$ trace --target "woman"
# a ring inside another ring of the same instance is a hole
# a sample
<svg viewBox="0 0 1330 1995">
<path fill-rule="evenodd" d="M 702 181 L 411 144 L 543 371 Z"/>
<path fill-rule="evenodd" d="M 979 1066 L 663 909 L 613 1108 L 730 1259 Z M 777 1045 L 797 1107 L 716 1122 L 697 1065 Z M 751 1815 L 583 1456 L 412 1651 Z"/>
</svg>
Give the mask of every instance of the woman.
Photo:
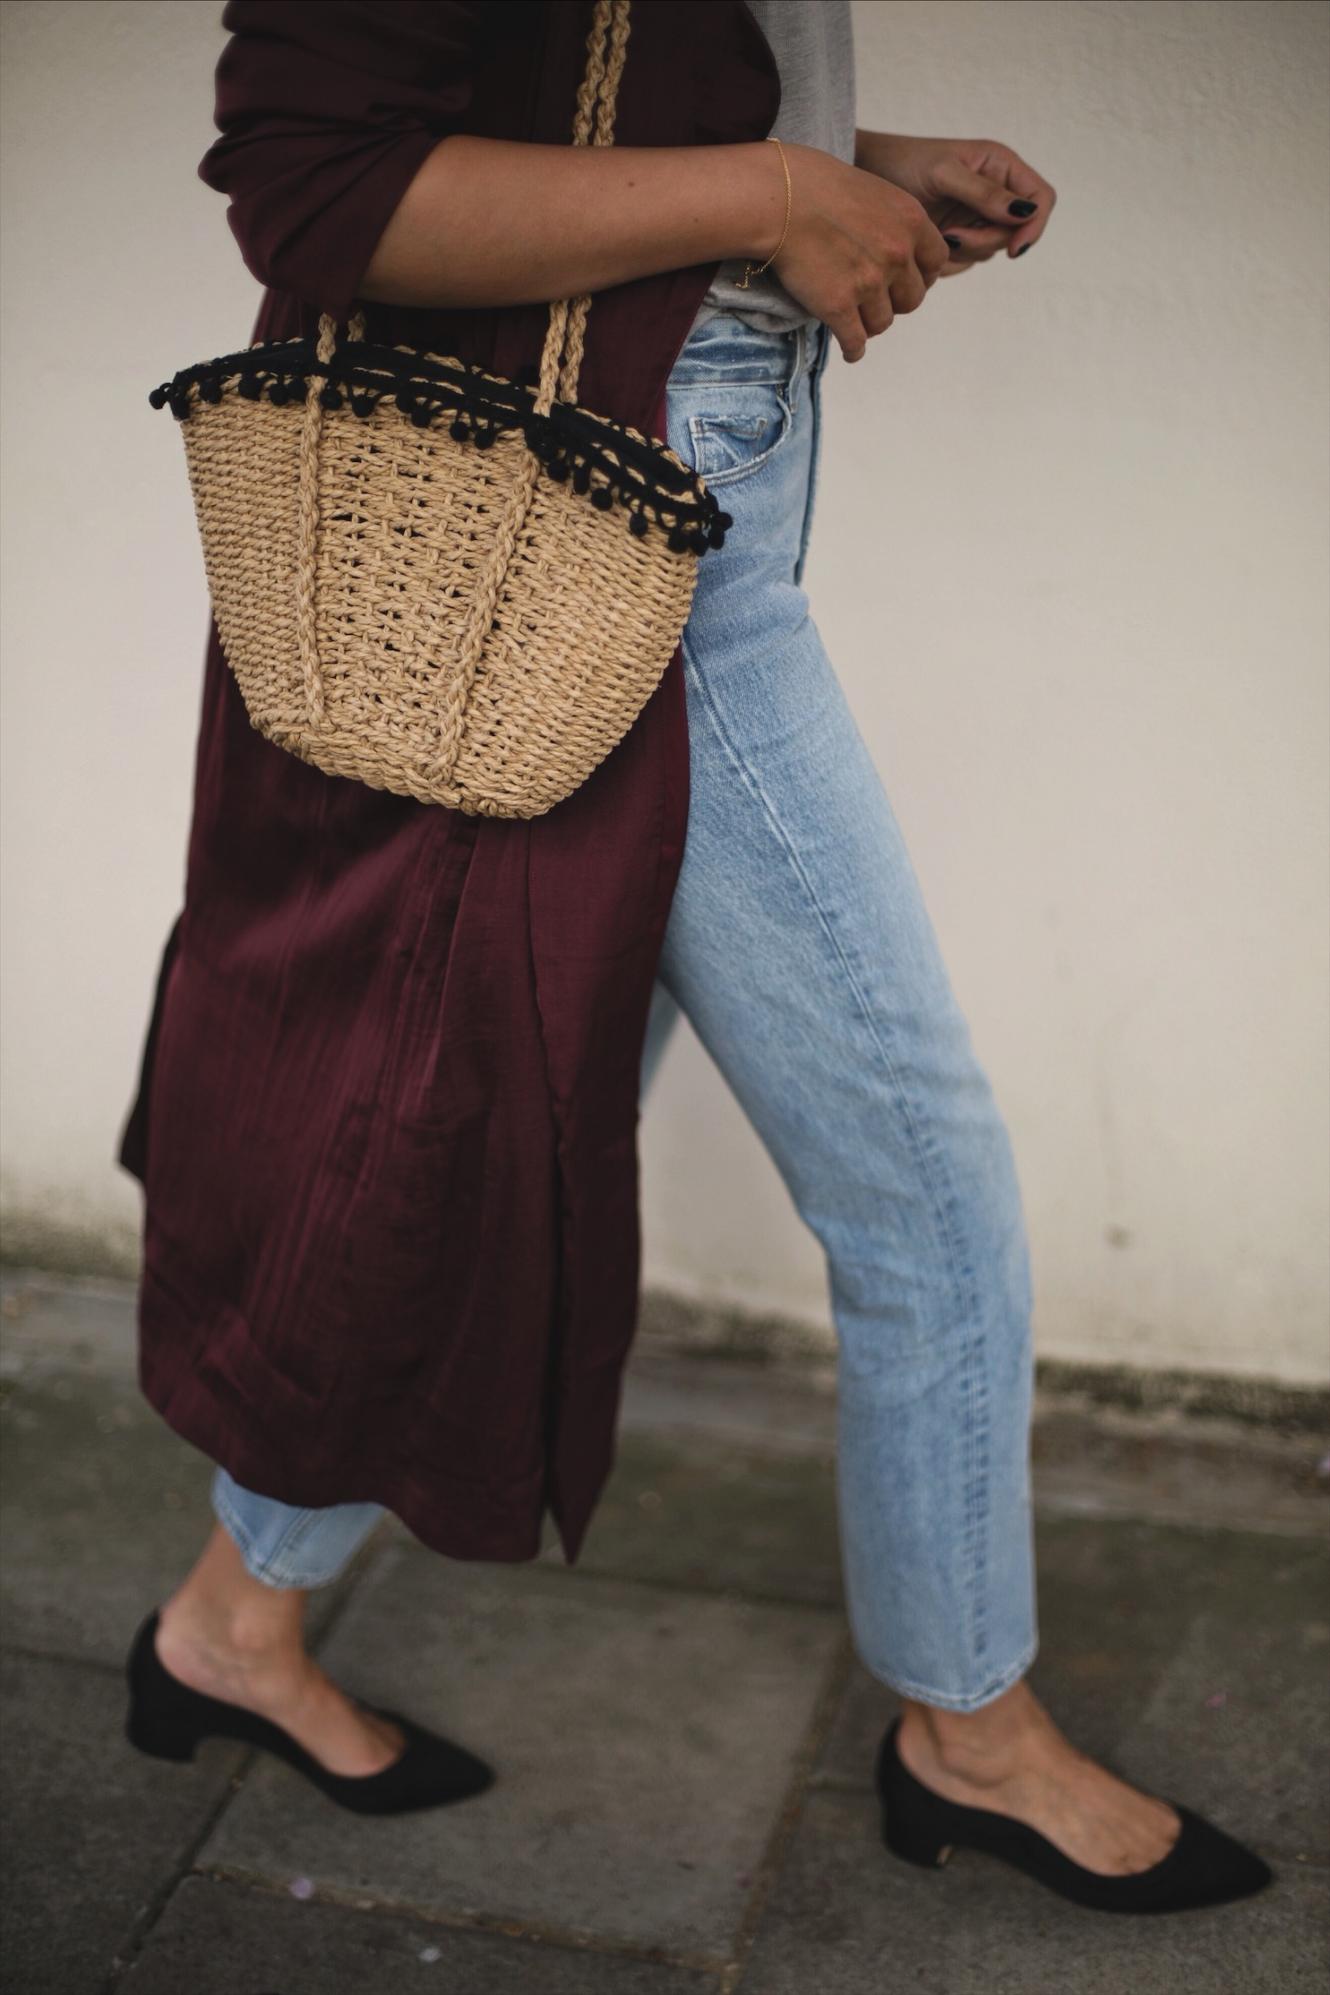
<svg viewBox="0 0 1330 1995">
<path fill-rule="evenodd" d="M 539 352 L 549 298 L 594 294 L 579 400 L 659 435 L 702 474 L 734 519 L 725 547 L 704 557 L 684 642 L 639 722 L 578 793 L 532 824 L 471 819 L 324 777 L 253 735 L 211 631 L 185 909 L 168 946 L 124 1160 L 147 1186 L 140 1350 L 143 1390 L 171 1424 L 214 1457 L 216 1528 L 192 1573 L 140 1630 L 130 1657 L 130 1736 L 148 1751 L 186 1757 L 205 1730 L 230 1731 L 283 1754 L 342 1805 L 380 1813 L 464 1798 L 493 1777 L 469 1752 L 344 1696 L 303 1651 L 303 1594 L 332 1580 L 387 1506 L 452 1557 L 530 1558 L 548 1506 L 572 1561 L 603 1482 L 637 1293 L 635 1113 L 678 1010 L 685 1011 L 745 1108 L 826 1253 L 840 1347 L 839 1493 L 848 1605 L 861 1658 L 904 1704 L 878 1755 L 889 1848 L 931 1864 L 962 1843 L 987 1847 L 1089 1907 L 1150 1911 L 1241 1896 L 1269 1881 L 1268 1867 L 1216 1828 L 1116 1778 L 1066 1741 L 1025 1681 L 1037 1648 L 1028 1467 L 1032 1362 L 1025 1238 L 1007 1137 L 952 995 L 898 832 L 800 589 L 813 509 L 820 381 L 834 340 L 851 363 L 940 277 L 1028 249 L 1048 224 L 1054 190 L 1004 146 L 857 131 L 848 5 L 635 4 L 612 151 L 566 144 L 592 13 L 590 6 L 229 3 L 218 82 L 219 139 L 201 164 L 266 295 L 254 337 L 287 337 L 361 301 L 376 333 L 520 374 Z"/>
</svg>

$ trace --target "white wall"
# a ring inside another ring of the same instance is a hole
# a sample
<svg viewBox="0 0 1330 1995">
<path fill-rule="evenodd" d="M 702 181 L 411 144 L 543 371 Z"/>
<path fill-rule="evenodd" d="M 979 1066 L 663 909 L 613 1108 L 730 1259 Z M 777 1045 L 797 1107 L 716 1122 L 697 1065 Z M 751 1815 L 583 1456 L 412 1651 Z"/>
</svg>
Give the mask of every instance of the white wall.
<svg viewBox="0 0 1330 1995">
<path fill-rule="evenodd" d="M 827 436 L 809 584 L 820 626 L 906 829 L 951 969 L 1012 1128 L 1032 1228 L 1042 1354 L 1319 1381 L 1326 1373 L 1326 10 L 1299 0 L 872 0 L 856 5 L 861 124 L 1005 138 L 1049 175 L 1061 196 L 1050 233 L 1028 256 L 940 284 L 852 369 L 834 360 L 826 384 Z M 158 950 L 179 899 L 206 610 L 179 442 L 146 407 L 146 389 L 188 359 L 244 342 L 256 300 L 215 197 L 194 176 L 211 131 L 211 67 L 221 40 L 214 0 L 12 0 L 4 14 L 5 371 L 3 1161 L 11 1246 L 84 1232 L 102 1253 L 134 1241 L 139 1193 L 109 1161 L 137 1060 Z M 685 1033 L 669 1055 L 643 1126 L 649 1280 L 828 1325 L 821 1259 L 707 1059 Z"/>
</svg>

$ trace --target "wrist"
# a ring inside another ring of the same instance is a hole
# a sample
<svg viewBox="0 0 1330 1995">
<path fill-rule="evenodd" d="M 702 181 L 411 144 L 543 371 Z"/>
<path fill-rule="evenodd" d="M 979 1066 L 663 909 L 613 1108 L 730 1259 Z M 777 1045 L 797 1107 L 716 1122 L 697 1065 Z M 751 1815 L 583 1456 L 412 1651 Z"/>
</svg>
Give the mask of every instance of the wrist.
<svg viewBox="0 0 1330 1995">
<path fill-rule="evenodd" d="M 896 146 L 909 142 L 902 136 L 865 128 L 856 128 L 854 160 L 855 166 L 864 170 L 880 172 L 889 163 Z"/>
<path fill-rule="evenodd" d="M 765 139 L 733 148 L 743 156 L 736 179 L 740 210 L 737 220 L 736 246 L 729 255 L 759 265 L 769 261 L 782 241 L 787 219 L 787 192 L 780 147 Z M 790 157 L 799 147 L 784 147 L 789 166 L 794 165 Z"/>
</svg>

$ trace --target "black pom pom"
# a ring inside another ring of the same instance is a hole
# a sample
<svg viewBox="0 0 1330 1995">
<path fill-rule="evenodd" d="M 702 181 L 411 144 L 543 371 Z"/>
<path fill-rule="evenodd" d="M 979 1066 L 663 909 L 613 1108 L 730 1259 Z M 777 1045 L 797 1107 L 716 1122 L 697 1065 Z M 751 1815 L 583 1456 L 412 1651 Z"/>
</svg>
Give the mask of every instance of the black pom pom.
<svg viewBox="0 0 1330 1995">
<path fill-rule="evenodd" d="M 274 380 L 268 388 L 268 398 L 273 405 L 280 406 L 284 405 L 288 398 L 285 381 Z"/>
<path fill-rule="evenodd" d="M 550 476 L 558 482 L 564 482 L 568 480 L 570 473 L 570 467 L 565 457 L 555 456 L 550 461 L 547 468 Z"/>
<path fill-rule="evenodd" d="M 173 417 L 179 421 L 187 420 L 190 413 L 190 405 L 187 393 L 179 393 L 170 397 L 170 406 Z"/>
<path fill-rule="evenodd" d="M 164 407 L 168 398 L 168 391 L 161 386 L 150 391 L 148 398 L 151 407 L 155 410 L 159 410 Z"/>
<path fill-rule="evenodd" d="M 262 392 L 262 385 L 259 380 L 251 376 L 245 376 L 238 382 L 238 392 L 241 397 L 252 402 L 260 399 Z"/>
<path fill-rule="evenodd" d="M 591 473 L 589 465 L 584 462 L 578 462 L 574 467 L 572 473 L 572 481 L 574 490 L 581 494 L 585 494 L 589 490 L 591 482 Z"/>
<path fill-rule="evenodd" d="M 358 418 L 366 419 L 372 416 L 376 405 L 374 398 L 368 395 L 359 396 L 351 395 L 350 400 L 354 412 Z"/>
<path fill-rule="evenodd" d="M 672 552 L 681 553 L 687 551 L 688 545 L 688 539 L 683 529 L 676 525 L 670 528 L 667 541 L 668 548 Z"/>
<path fill-rule="evenodd" d="M 706 539 L 709 546 L 715 550 L 723 547 L 726 530 L 718 518 L 711 522 L 707 532 Z"/>
<path fill-rule="evenodd" d="M 413 425 L 419 428 L 429 427 L 431 419 L 431 410 L 423 403 L 412 408 L 410 419 Z"/>
<path fill-rule="evenodd" d="M 706 533 L 698 528 L 694 528 L 687 536 L 688 543 L 694 552 L 700 555 L 706 551 L 708 546 L 708 538 Z"/>
<path fill-rule="evenodd" d="M 409 389 L 400 389 L 394 398 L 396 408 L 403 413 L 410 414 L 415 406 L 415 396 Z"/>
<path fill-rule="evenodd" d="M 597 486 L 591 493 L 591 502 L 593 506 L 602 511 L 608 511 L 613 505 L 613 495 L 607 486 Z"/>
<path fill-rule="evenodd" d="M 199 382 L 199 393 L 202 400 L 211 405 L 218 405 L 222 399 L 222 389 L 219 381 L 209 376 Z"/>
<path fill-rule="evenodd" d="M 733 524 L 733 517 L 727 512 L 721 509 L 716 516 L 716 523 L 724 530 L 728 530 Z"/>
<path fill-rule="evenodd" d="M 327 383 L 321 390 L 319 396 L 320 405 L 326 410 L 336 410 L 341 408 L 343 404 L 343 397 L 339 388 L 331 383 Z"/>
<path fill-rule="evenodd" d="M 491 447 L 495 440 L 495 432 L 493 428 L 487 427 L 478 427 L 476 431 L 475 440 L 478 447 L 483 450 Z"/>
<path fill-rule="evenodd" d="M 644 536 L 649 530 L 649 523 L 645 514 L 639 510 L 635 510 L 630 514 L 629 525 L 629 531 L 639 537 Z"/>
</svg>

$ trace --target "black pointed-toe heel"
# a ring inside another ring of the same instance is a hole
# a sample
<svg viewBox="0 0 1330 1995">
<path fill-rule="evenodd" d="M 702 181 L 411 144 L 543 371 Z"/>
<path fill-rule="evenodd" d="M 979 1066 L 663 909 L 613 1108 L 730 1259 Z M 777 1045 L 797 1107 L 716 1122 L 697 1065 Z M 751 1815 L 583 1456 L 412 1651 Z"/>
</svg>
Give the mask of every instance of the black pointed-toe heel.
<svg viewBox="0 0 1330 1995">
<path fill-rule="evenodd" d="M 1175 1801 L 1171 1801 L 1183 1826 L 1167 1854 L 1148 1870 L 1124 1875 L 1105 1875 L 1080 1866 L 1032 1827 L 1000 1813 L 951 1802 L 921 1783 L 901 1761 L 897 1744 L 899 1718 L 886 1731 L 878 1755 L 877 1784 L 883 1810 L 883 1840 L 890 1851 L 909 1863 L 934 1868 L 947 1864 L 955 1848 L 972 1847 L 1006 1860 L 1066 1898 L 1092 1909 L 1138 1913 L 1171 1911 L 1222 1903 L 1252 1895 L 1273 1881 L 1274 1874 L 1264 1861 L 1216 1826 Z"/>
<path fill-rule="evenodd" d="M 173 1761 L 191 1761 L 198 1743 L 207 1736 L 221 1736 L 246 1742 L 282 1758 L 338 1805 L 364 1815 L 390 1815 L 455 1803 L 482 1793 L 494 1783 L 495 1773 L 483 1760 L 397 1712 L 364 1703 L 361 1707 L 399 1726 L 405 1738 L 403 1750 L 390 1765 L 368 1776 L 333 1774 L 279 1725 L 243 1708 L 192 1689 L 170 1673 L 157 1654 L 155 1639 L 159 1616 L 155 1609 L 139 1627 L 126 1661 L 126 1674 L 130 1694 L 125 1729 L 129 1742 L 147 1754 Z"/>
</svg>

